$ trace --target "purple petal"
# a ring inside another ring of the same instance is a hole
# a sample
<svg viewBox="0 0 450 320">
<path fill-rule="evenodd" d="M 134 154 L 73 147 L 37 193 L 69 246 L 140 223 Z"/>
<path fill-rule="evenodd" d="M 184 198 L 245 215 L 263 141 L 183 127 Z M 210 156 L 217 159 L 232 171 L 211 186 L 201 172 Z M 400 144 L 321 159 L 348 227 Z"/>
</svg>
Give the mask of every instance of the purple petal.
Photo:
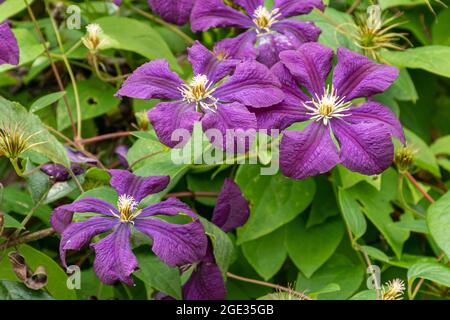
<svg viewBox="0 0 450 320">
<path fill-rule="evenodd" d="M 310 42 L 316 42 L 318 39 L 321 32 L 321 29 L 317 27 L 314 23 L 310 22 L 301 21 L 295 20 L 283 20 L 273 25 L 273 30 L 277 31 L 282 34 L 286 36 L 293 47 L 296 48 L 305 43 Z"/>
<path fill-rule="evenodd" d="M 306 14 L 313 10 L 315 7 L 323 11 L 325 7 L 321 0 L 275 0 L 275 6 L 273 7 L 279 8 L 281 13 L 283 17 L 287 17 Z"/>
<path fill-rule="evenodd" d="M 217 82 L 226 76 L 232 73 L 239 61 L 234 59 L 217 59 L 219 58 L 200 43 L 201 42 L 196 41 L 194 45 L 188 49 L 188 58 L 193 68 L 194 74 L 202 74 L 207 75 L 209 81 L 213 83 Z"/>
<path fill-rule="evenodd" d="M 258 54 L 257 61 L 265 65 L 270 68 L 279 61 L 279 54 L 286 50 L 295 49 L 288 37 L 282 34 L 271 34 L 265 35 L 260 37 L 258 43 Z"/>
<path fill-rule="evenodd" d="M 181 25 L 186 24 L 189 20 L 192 8 L 194 4 L 195 0 L 148 0 L 148 3 L 152 10 L 160 16 L 166 21 L 174 24 Z"/>
<path fill-rule="evenodd" d="M 257 56 L 257 51 L 254 46 L 256 42 L 256 33 L 254 30 L 250 30 L 243 33 L 236 37 L 232 38 L 226 38 L 220 41 L 215 45 L 214 50 L 216 54 L 221 54 L 226 56 L 226 57 L 243 60 L 254 60 Z"/>
<path fill-rule="evenodd" d="M 133 281 L 131 275 L 138 267 L 138 262 L 131 249 L 130 239 L 131 233 L 130 224 L 126 223 L 119 223 L 113 233 L 91 245 L 96 254 L 94 262 L 94 271 L 102 282 L 109 285 L 115 284 L 114 283 L 119 280 L 128 285 L 133 285 Z"/>
<path fill-rule="evenodd" d="M 207 112 L 202 120 L 202 127 L 208 137 L 214 145 L 232 153 L 244 153 L 250 146 L 254 139 L 257 126 L 256 118 L 254 114 L 248 111 L 246 107 L 238 103 L 231 103 L 233 104 L 222 105 L 218 105 L 216 112 Z M 209 129 L 216 129 L 220 131 L 221 135 L 221 141 L 216 140 L 215 133 L 210 131 L 208 132 Z"/>
<path fill-rule="evenodd" d="M 220 269 L 214 262 L 201 262 L 193 272 L 188 280 L 183 286 L 182 291 L 184 300 L 224 300 L 226 297 L 226 290 L 224 280 Z"/>
<path fill-rule="evenodd" d="M 248 61 L 239 63 L 234 73 L 229 79 L 215 89 L 214 96 L 225 102 L 240 102 L 245 105 L 257 108 L 267 107 L 279 103 L 284 99 L 285 95 L 280 89 L 280 84 L 278 80 L 270 71 L 266 66 L 257 62 Z"/>
<path fill-rule="evenodd" d="M 406 143 L 406 142 L 402 126 L 395 114 L 387 107 L 380 103 L 371 101 L 365 103 L 358 107 L 352 108 L 350 110 L 351 116 L 346 117 L 344 121 L 352 123 L 371 122 L 379 122 L 383 123 L 393 136 L 397 137 L 402 143 Z"/>
<path fill-rule="evenodd" d="M 264 6 L 264 0 L 234 0 L 233 2 L 245 9 L 249 16 L 252 16 L 257 8 L 260 6 Z"/>
<path fill-rule="evenodd" d="M 111 176 L 110 185 L 115 189 L 116 189 L 119 195 L 127 195 L 133 197 L 136 202 L 139 202 L 148 195 L 158 193 L 166 188 L 170 181 L 170 176 L 157 176 L 143 177 L 137 176 L 127 170 L 110 169 L 109 172 Z"/>
<path fill-rule="evenodd" d="M 113 0 L 113 3 L 117 5 L 118 6 L 120 6 L 122 4 L 122 0 Z"/>
<path fill-rule="evenodd" d="M 285 129 L 294 123 L 307 120 L 311 117 L 306 114 L 306 109 L 297 104 L 293 105 L 288 103 L 282 102 L 282 103 L 266 108 L 250 108 L 250 111 L 254 113 L 256 117 L 258 125 L 258 129 L 265 129 L 269 130 L 274 129 L 283 130 Z"/>
<path fill-rule="evenodd" d="M 128 168 L 129 166 L 127 159 L 127 154 L 129 149 L 128 146 L 122 144 L 120 145 L 119 145 L 115 148 L 114 153 L 118 156 L 121 166 L 125 168 Z"/>
<path fill-rule="evenodd" d="M 223 0 L 202 0 L 196 2 L 192 10 L 191 19 L 191 27 L 194 32 L 205 31 L 213 27 L 233 27 L 248 28 L 253 25 L 252 19 L 244 14 L 224 4 Z"/>
<path fill-rule="evenodd" d="M 177 136 L 172 139 L 172 135 L 176 129 L 184 129 L 191 133 L 195 122 L 200 120 L 203 115 L 195 110 L 195 105 L 180 101 L 178 102 L 164 102 L 160 103 L 148 111 L 148 116 L 153 126 L 160 141 L 164 144 L 173 148 L 183 141 L 176 139 L 182 139 Z"/>
<path fill-rule="evenodd" d="M 152 250 L 163 262 L 172 267 L 185 265 L 200 261 L 206 252 L 207 240 L 203 227 L 199 221 L 192 222 L 187 224 L 172 224 L 165 221 L 154 218 L 149 218 L 145 219 L 135 219 L 135 225 L 136 229 L 152 238 L 153 241 Z"/>
<path fill-rule="evenodd" d="M 301 179 L 327 172 L 333 168 L 339 161 L 338 151 L 331 138 L 329 127 L 324 125 L 320 122 L 312 122 L 302 131 L 286 131 L 282 139 L 280 147 L 280 163 L 283 174 L 294 179 Z"/>
<path fill-rule="evenodd" d="M 181 201 L 176 198 L 172 197 L 164 201 L 149 206 L 143 209 L 141 213 L 139 214 L 139 218 L 157 215 L 175 216 L 181 213 L 186 214 L 190 216 L 195 219 L 198 219 L 198 217 L 192 210 L 188 205 Z"/>
<path fill-rule="evenodd" d="M 17 41 L 14 35 L 9 26 L 8 22 L 4 22 L 0 24 L 0 64 L 8 64 L 17 65 L 19 62 L 19 49 Z"/>
<path fill-rule="evenodd" d="M 292 75 L 289 70 L 285 67 L 283 63 L 279 62 L 271 68 L 271 72 L 276 75 L 280 82 L 282 91 L 285 93 L 285 98 L 283 102 L 288 104 L 302 106 L 304 102 L 305 102 L 311 99 L 301 90 L 297 81 Z"/>
<path fill-rule="evenodd" d="M 53 180 L 59 182 L 66 181 L 70 179 L 70 175 L 67 169 L 67 168 L 62 165 L 58 164 L 47 164 L 42 166 L 41 166 L 40 170 L 46 174 Z"/>
<path fill-rule="evenodd" d="M 83 213 L 87 212 L 96 213 L 109 216 L 113 216 L 113 214 L 118 214 L 117 209 L 109 203 L 105 201 L 95 198 L 87 197 L 76 201 L 71 204 L 65 205 L 60 206 L 54 209 L 50 219 L 52 226 L 57 232 L 62 233 L 72 221 L 73 213 Z"/>
<path fill-rule="evenodd" d="M 158 59 L 144 64 L 138 68 L 130 75 L 116 94 L 116 96 L 121 97 L 126 96 L 131 98 L 148 99 L 181 99 L 181 94 L 178 88 L 184 83 L 177 74 L 170 70 L 168 61 Z"/>
<path fill-rule="evenodd" d="M 301 85 L 307 88 L 312 95 L 322 96 L 325 85 L 325 81 L 331 69 L 333 56 L 333 50 L 317 43 L 306 43 L 301 46 L 295 51 L 291 50 L 282 52 L 280 55 L 280 60 L 289 70 Z"/>
<path fill-rule="evenodd" d="M 98 160 L 91 158 L 87 156 L 81 152 L 70 148 L 66 148 L 69 159 L 71 162 L 85 164 L 83 163 L 95 165 L 98 163 Z"/>
<path fill-rule="evenodd" d="M 353 52 L 345 48 L 338 48 L 337 53 L 337 63 L 334 69 L 333 80 L 333 84 L 339 96 L 349 101 L 355 98 L 364 97 L 369 97 L 373 95 L 384 91 L 395 81 L 398 76 L 399 70 L 395 67 L 382 64 L 378 64 L 363 55 Z"/>
<path fill-rule="evenodd" d="M 225 232 L 231 231 L 243 225 L 248 220 L 249 214 L 249 206 L 240 189 L 239 186 L 230 179 L 225 179 L 223 186 L 217 199 L 216 205 L 214 209 L 213 216 L 211 221 Z"/>
<path fill-rule="evenodd" d="M 113 228 L 119 221 L 118 219 L 102 217 L 93 217 L 81 222 L 76 222 L 71 224 L 66 228 L 62 234 L 60 245 L 60 254 L 61 260 L 64 266 L 66 266 L 66 250 L 79 250 L 88 244 L 93 237 L 97 235 L 113 229 Z"/>
<path fill-rule="evenodd" d="M 394 153 L 394 148 L 391 140 L 391 136 L 389 131 L 383 123 L 364 122 L 353 124 L 348 123 L 342 120 L 331 121 L 333 131 L 340 145 L 340 158 L 343 165 L 353 171 L 368 175 L 372 175 L 379 174 L 388 168 L 392 162 Z"/>
</svg>

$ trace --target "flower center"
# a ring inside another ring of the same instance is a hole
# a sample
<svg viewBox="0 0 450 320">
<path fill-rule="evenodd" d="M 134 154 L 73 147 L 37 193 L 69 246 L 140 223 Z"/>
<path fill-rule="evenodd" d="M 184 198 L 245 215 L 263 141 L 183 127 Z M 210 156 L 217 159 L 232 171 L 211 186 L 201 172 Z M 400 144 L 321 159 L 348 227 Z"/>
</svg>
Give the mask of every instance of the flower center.
<svg viewBox="0 0 450 320">
<path fill-rule="evenodd" d="M 200 74 L 194 77 L 188 84 L 183 84 L 179 89 L 182 95 L 184 101 L 186 101 L 189 103 L 195 103 L 198 111 L 199 111 L 199 107 L 204 110 L 216 111 L 216 105 L 218 100 L 211 95 L 215 89 L 211 88 L 213 84 L 209 81 L 206 75 Z"/>
<path fill-rule="evenodd" d="M 138 204 L 133 197 L 125 194 L 124 194 L 120 196 L 119 195 L 118 204 L 118 208 L 120 216 L 120 220 L 124 222 L 129 222 L 133 220 L 137 215 L 135 212 L 138 206 Z"/>
<path fill-rule="evenodd" d="M 308 110 L 307 114 L 312 116 L 311 119 L 318 121 L 323 121 L 324 126 L 325 124 L 326 126 L 331 118 L 339 118 L 344 117 L 349 115 L 349 113 L 343 113 L 348 110 L 351 105 L 351 102 L 346 102 L 344 97 L 339 97 L 333 87 L 327 86 L 323 95 L 320 98 L 316 93 L 316 97 L 302 105 Z"/>
<path fill-rule="evenodd" d="M 278 18 L 282 15 L 279 12 L 279 8 L 277 8 L 269 12 L 264 6 L 259 6 L 255 11 L 253 14 L 254 18 L 253 21 L 257 28 L 257 33 L 264 32 L 270 32 L 270 29 L 272 25 L 278 21 L 277 18 Z"/>
</svg>

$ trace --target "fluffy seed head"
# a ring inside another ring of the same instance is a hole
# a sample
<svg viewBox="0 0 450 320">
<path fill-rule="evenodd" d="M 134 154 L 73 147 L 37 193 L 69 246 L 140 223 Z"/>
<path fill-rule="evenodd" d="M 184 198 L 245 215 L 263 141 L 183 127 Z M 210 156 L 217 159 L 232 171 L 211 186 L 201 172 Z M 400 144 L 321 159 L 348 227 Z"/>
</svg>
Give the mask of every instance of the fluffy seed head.
<svg viewBox="0 0 450 320">
<path fill-rule="evenodd" d="M 402 300 L 403 298 L 403 294 L 405 290 L 405 286 L 403 281 L 400 279 L 396 278 L 396 279 L 389 281 L 383 286 L 382 293 L 382 300 Z"/>
</svg>

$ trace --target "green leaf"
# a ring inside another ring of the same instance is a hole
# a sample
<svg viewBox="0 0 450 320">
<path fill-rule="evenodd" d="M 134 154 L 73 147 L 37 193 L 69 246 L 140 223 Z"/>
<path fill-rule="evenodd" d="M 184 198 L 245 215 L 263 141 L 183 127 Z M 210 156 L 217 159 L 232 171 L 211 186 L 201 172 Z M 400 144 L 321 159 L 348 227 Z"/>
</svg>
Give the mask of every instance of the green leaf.
<svg viewBox="0 0 450 320">
<path fill-rule="evenodd" d="M 405 69 L 400 69 L 399 77 L 396 80 L 392 85 L 387 91 L 391 95 L 397 100 L 406 101 L 411 101 L 415 102 L 419 98 L 414 83 L 411 78 L 407 70 Z"/>
<path fill-rule="evenodd" d="M 450 196 L 450 192 L 448 192 L 429 207 L 426 217 L 428 227 L 433 238 L 436 242 L 439 247 L 443 250 L 448 257 L 450 257 Z"/>
<path fill-rule="evenodd" d="M 110 43 L 104 48 L 111 48 L 132 51 L 141 55 L 151 60 L 161 58 L 166 59 L 175 71 L 181 71 L 176 59 L 162 37 L 152 27 L 145 23 L 134 19 L 116 16 L 107 16 L 93 21 L 101 26 Z"/>
<path fill-rule="evenodd" d="M 315 179 L 317 184 L 317 188 L 312 204 L 310 213 L 308 219 L 307 224 L 307 228 L 320 224 L 326 221 L 329 217 L 337 215 L 339 212 L 335 199 L 333 191 L 332 186 L 324 176 L 320 176 Z"/>
<path fill-rule="evenodd" d="M 430 147 L 432 152 L 437 156 L 438 155 L 445 155 L 450 156 L 450 135 L 446 135 L 437 139 Z"/>
<path fill-rule="evenodd" d="M 360 182 L 364 181 L 370 184 L 379 190 L 381 186 L 381 175 L 377 175 L 369 176 L 354 172 L 339 164 L 334 170 L 338 172 L 338 178 L 339 186 L 345 189 L 352 187 Z"/>
<path fill-rule="evenodd" d="M 437 262 L 420 262 L 411 266 L 408 270 L 407 274 L 410 288 L 415 279 L 419 278 L 423 278 L 440 284 L 445 286 L 450 287 L 450 267 L 444 265 Z"/>
<path fill-rule="evenodd" d="M 70 163 L 65 149 L 61 143 L 52 135 L 50 134 L 41 121 L 36 115 L 30 113 L 18 103 L 12 102 L 0 97 L 0 108 L 2 111 L 0 114 L 0 122 L 4 125 L 10 125 L 14 126 L 15 124 L 20 123 L 28 135 L 33 134 L 35 135 L 28 141 L 33 144 L 37 143 L 41 143 L 32 147 L 32 151 L 42 154 L 54 162 L 69 167 Z"/>
<path fill-rule="evenodd" d="M 359 204 L 345 189 L 339 187 L 338 192 L 338 202 L 343 216 L 345 221 L 355 237 L 357 239 L 364 235 L 366 231 L 367 227 L 366 221 Z"/>
<path fill-rule="evenodd" d="M 8 18 L 11 17 L 20 12 L 26 8 L 25 2 L 22 0 L 7 0 L 0 4 L 0 21 L 3 21 L 2 22 Z M 27 0 L 28 4 L 31 5 L 34 1 L 35 0 Z"/>
<path fill-rule="evenodd" d="M 236 181 L 239 185 L 245 197 L 250 203 L 251 212 L 250 217 L 246 224 L 237 231 L 238 236 L 237 243 L 241 244 L 247 241 L 253 240 L 268 234 L 294 219 L 299 214 L 303 212 L 311 202 L 315 193 L 315 185 L 314 180 L 310 179 L 296 181 L 285 177 L 281 173 L 271 176 L 263 176 L 259 174 L 260 167 L 256 165 L 241 165 L 238 170 L 236 177 Z"/>
<path fill-rule="evenodd" d="M 77 290 L 77 295 L 78 299 L 83 300 L 89 300 L 93 298 L 100 300 L 106 300 L 114 298 L 114 287 L 112 286 L 103 284 L 99 279 L 92 268 L 81 271 L 81 285 L 79 290 Z"/>
<path fill-rule="evenodd" d="M 374 247 L 368 246 L 362 246 L 362 249 L 371 257 L 380 261 L 385 262 L 389 262 L 390 258 L 382 251 Z"/>
<path fill-rule="evenodd" d="M 299 217 L 287 225 L 286 244 L 288 253 L 294 263 L 299 269 L 308 278 L 328 260 L 332 256 L 342 239 L 345 229 L 343 222 L 339 217 L 334 217 L 319 225 L 307 229 L 304 217 Z"/>
<path fill-rule="evenodd" d="M 21 225 L 21 223 L 9 215 L 5 213 L 3 213 L 4 219 L 4 227 L 7 228 L 22 228 Z"/>
<path fill-rule="evenodd" d="M 38 291 L 27 288 L 24 284 L 14 281 L 0 280 L 0 300 L 54 300 L 49 294 L 42 290 L 38 290 Z"/>
<path fill-rule="evenodd" d="M 72 300 L 76 299 L 76 294 L 75 290 L 72 290 L 67 287 L 67 282 L 68 276 L 60 266 L 52 259 L 45 254 L 27 245 L 20 245 L 17 250 L 24 256 L 28 265 L 34 270 L 39 266 L 43 266 L 46 270 L 48 277 L 48 282 L 45 287 L 54 298 L 58 300 Z M 16 275 L 13 273 L 11 265 L 8 259 L 2 259 L 0 263 L 0 279 L 11 280 L 17 280 Z M 16 249 L 14 248 L 8 248 L 6 254 Z"/>
<path fill-rule="evenodd" d="M 450 35 L 448 31 L 450 28 L 450 9 L 448 8 L 441 11 L 437 18 L 435 20 L 432 26 L 432 34 L 433 44 L 438 45 L 443 45 L 450 46 Z"/>
<path fill-rule="evenodd" d="M 20 52 L 19 62 L 18 66 L 14 65 L 6 64 L 0 66 L 0 73 L 6 71 L 13 69 L 31 62 L 41 55 L 44 51 L 44 47 L 37 39 L 32 32 L 26 29 L 12 29 L 13 32 L 17 40 Z M 8 1 L 4 2 L 7 3 Z"/>
<path fill-rule="evenodd" d="M 244 255 L 252 266 L 263 279 L 267 280 L 271 278 L 279 271 L 287 257 L 287 251 L 285 245 L 285 228 L 284 226 L 271 233 L 255 240 L 243 243 L 242 247 Z"/>
<path fill-rule="evenodd" d="M 351 297 L 350 300 L 375 300 L 377 299 L 377 295 L 376 290 L 372 289 L 374 290 L 365 290 L 358 293 Z"/>
<path fill-rule="evenodd" d="M 35 204 L 42 199 L 49 189 L 50 185 L 48 175 L 47 175 L 39 170 L 34 173 L 26 177 L 27 187 L 30 193 L 32 199 Z M 36 168 L 30 161 L 26 161 L 26 171 L 30 171 Z"/>
<path fill-rule="evenodd" d="M 427 46 L 407 49 L 403 51 L 389 51 L 387 50 L 382 52 L 382 56 L 387 62 L 400 68 L 422 69 L 429 72 L 446 77 L 450 77 L 450 59 L 447 58 L 450 56 L 450 46 L 432 45 L 431 46 Z"/>
<path fill-rule="evenodd" d="M 134 275 L 145 283 L 154 288 L 177 299 L 181 300 L 181 282 L 179 272 L 177 268 L 172 268 L 160 261 L 158 257 L 145 253 L 138 253 L 136 256 L 138 260 L 140 268 L 139 270 L 133 273 Z"/>
<path fill-rule="evenodd" d="M 321 300 L 342 300 L 347 298 L 353 294 L 359 287 L 364 278 L 364 267 L 360 264 L 356 264 L 351 261 L 345 256 L 341 254 L 335 254 L 310 278 L 305 277 L 302 273 L 298 274 L 296 290 L 298 291 L 315 292 L 319 292 L 333 284 L 340 286 L 340 291 L 319 293 L 318 298 Z"/>
<path fill-rule="evenodd" d="M 87 80 L 81 80 L 77 81 L 77 84 L 80 101 L 80 107 L 82 116 L 81 119 L 84 120 L 90 119 L 106 113 L 112 110 L 116 110 L 120 102 L 120 100 L 114 97 L 116 89 L 110 85 L 97 79 L 98 78 L 93 77 Z M 57 113 L 57 120 L 58 130 L 62 130 L 70 126 L 70 118 L 64 101 L 60 101 L 58 104 Z M 71 107 L 74 122 L 77 122 L 77 116 L 76 103 L 72 83 L 66 87 L 67 93 L 67 98 Z"/>
<path fill-rule="evenodd" d="M 232 242 L 229 236 L 218 227 L 212 223 L 205 219 L 201 218 L 200 219 L 203 225 L 206 233 L 210 238 L 213 245 L 214 255 L 217 264 L 220 268 L 223 274 L 225 275 L 231 263 L 233 257 L 234 247 Z"/>
<path fill-rule="evenodd" d="M 428 171 L 437 177 L 441 176 L 438 164 L 436 158 L 433 153 L 429 146 L 419 137 L 411 131 L 405 128 L 405 134 L 408 145 L 417 151 L 415 158 L 414 164 L 420 168 Z"/>
<path fill-rule="evenodd" d="M 431 1 L 429 0 L 379 0 L 378 3 L 381 7 L 383 10 L 389 8 L 399 6 L 408 6 L 425 5 L 426 3 L 426 1 Z"/>
<path fill-rule="evenodd" d="M 35 112 L 44 108 L 58 101 L 64 97 L 66 93 L 67 92 L 64 91 L 60 92 L 55 92 L 44 96 L 37 99 L 30 107 L 30 112 Z"/>
</svg>

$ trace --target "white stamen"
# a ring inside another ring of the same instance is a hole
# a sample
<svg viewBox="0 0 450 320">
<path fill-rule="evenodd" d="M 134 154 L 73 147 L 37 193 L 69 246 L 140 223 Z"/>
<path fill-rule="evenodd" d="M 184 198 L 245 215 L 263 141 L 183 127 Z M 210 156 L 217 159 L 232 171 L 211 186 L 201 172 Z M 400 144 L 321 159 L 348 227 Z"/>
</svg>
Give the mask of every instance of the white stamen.
<svg viewBox="0 0 450 320">
<path fill-rule="evenodd" d="M 189 103 L 195 103 L 198 111 L 199 111 L 199 106 L 203 111 L 206 110 L 216 112 L 218 99 L 214 98 L 212 94 L 216 88 L 212 88 L 213 83 L 209 81 L 206 75 L 200 74 L 194 77 L 188 84 L 184 84 L 179 88 L 178 88 L 182 95 L 184 101 L 186 101 Z"/>
<path fill-rule="evenodd" d="M 280 11 L 279 13 L 279 8 L 275 8 L 275 9 L 269 12 L 264 6 L 260 6 L 254 11 L 253 15 L 254 17 L 253 21 L 256 26 L 256 30 L 258 34 L 262 32 L 270 32 L 270 27 L 279 20 L 277 20 L 281 15 Z"/>
<path fill-rule="evenodd" d="M 349 113 L 345 113 L 350 107 L 352 103 L 349 101 L 345 102 L 345 97 L 339 97 L 336 90 L 331 86 L 327 86 L 323 95 L 320 97 L 316 94 L 314 98 L 310 101 L 302 104 L 308 110 L 307 114 L 312 116 L 311 119 L 317 121 L 323 121 L 324 126 L 328 125 L 330 119 L 335 118 L 339 118 L 344 117 L 350 115 Z"/>
</svg>

